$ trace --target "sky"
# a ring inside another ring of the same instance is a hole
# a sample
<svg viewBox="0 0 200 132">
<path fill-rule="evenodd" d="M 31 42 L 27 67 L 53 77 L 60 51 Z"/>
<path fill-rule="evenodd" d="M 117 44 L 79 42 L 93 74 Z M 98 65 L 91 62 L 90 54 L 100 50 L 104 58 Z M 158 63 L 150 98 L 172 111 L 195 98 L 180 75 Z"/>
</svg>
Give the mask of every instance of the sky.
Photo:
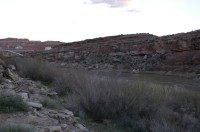
<svg viewBox="0 0 200 132">
<path fill-rule="evenodd" d="M 50 40 L 66 42 L 78 41 L 92 38 L 124 34 L 147 33 L 153 34 L 159 36 L 184 32 L 200 29 L 200 0 L 0 0 L 0 38 L 6 38 L 10 37 L 19 38 L 27 38 L 31 40 L 38 40 L 45 41 Z"/>
</svg>

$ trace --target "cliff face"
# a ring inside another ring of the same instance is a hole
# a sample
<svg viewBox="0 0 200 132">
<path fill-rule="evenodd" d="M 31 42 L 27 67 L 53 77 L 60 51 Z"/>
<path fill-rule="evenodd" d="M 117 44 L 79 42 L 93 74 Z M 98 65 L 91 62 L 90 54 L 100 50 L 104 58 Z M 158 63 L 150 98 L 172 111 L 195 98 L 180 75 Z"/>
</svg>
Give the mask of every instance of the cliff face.
<svg viewBox="0 0 200 132">
<path fill-rule="evenodd" d="M 46 47 L 53 47 L 64 43 L 57 41 L 48 41 L 44 42 L 38 41 L 30 41 L 27 39 L 21 39 L 11 38 L 7 38 L 5 39 L 0 39 L 0 49 L 13 50 L 17 50 L 18 52 L 22 52 L 22 50 L 25 51 L 41 51 L 45 50 Z M 9 55 L 9 54 L 4 52 L 3 54 Z M 1 53 L 2 55 L 2 52 Z"/>
<path fill-rule="evenodd" d="M 153 35 L 147 34 L 143 34 L 123 35 L 92 39 L 78 42 L 68 43 L 61 45 L 57 46 L 52 50 L 30 55 L 33 56 L 41 57 L 50 61 L 61 62 L 63 65 L 70 66 L 68 65 L 80 67 L 78 66 L 86 67 L 92 69 L 98 68 L 99 69 L 111 68 L 112 69 L 138 69 L 146 71 L 150 71 L 154 70 L 159 71 L 161 70 L 166 71 L 189 72 L 200 73 L 200 30 L 191 32 L 178 34 L 159 37 Z"/>
</svg>

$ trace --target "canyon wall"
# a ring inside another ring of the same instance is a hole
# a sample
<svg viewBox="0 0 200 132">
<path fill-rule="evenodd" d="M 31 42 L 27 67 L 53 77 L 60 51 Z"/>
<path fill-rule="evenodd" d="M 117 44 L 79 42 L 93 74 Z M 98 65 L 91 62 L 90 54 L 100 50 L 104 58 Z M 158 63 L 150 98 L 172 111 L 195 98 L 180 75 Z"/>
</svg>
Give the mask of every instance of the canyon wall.
<svg viewBox="0 0 200 132">
<path fill-rule="evenodd" d="M 15 51 L 19 53 L 24 52 L 29 52 L 42 51 L 47 50 L 53 48 L 53 47 L 64 43 L 57 41 L 47 41 L 43 42 L 39 41 L 31 41 L 27 39 L 8 38 L 4 39 L 0 39 L 0 52 L 1 50 L 0 54 L 7 55 L 7 56 L 11 56 L 14 54 L 6 52 L 2 52 L 2 50 L 10 50 Z"/>
<path fill-rule="evenodd" d="M 59 63 L 64 66 L 80 67 L 84 67 L 90 69 L 127 69 L 132 70 L 136 69 L 144 71 L 164 71 L 187 72 L 200 74 L 200 30 L 190 32 L 164 36 L 160 37 L 149 34 L 142 34 L 122 35 L 105 37 L 85 40 L 83 41 L 68 43 L 61 45 L 56 46 L 51 50 L 43 52 L 39 52 L 32 54 L 28 54 L 28 56 L 37 57 L 45 59 L 49 61 Z"/>
</svg>

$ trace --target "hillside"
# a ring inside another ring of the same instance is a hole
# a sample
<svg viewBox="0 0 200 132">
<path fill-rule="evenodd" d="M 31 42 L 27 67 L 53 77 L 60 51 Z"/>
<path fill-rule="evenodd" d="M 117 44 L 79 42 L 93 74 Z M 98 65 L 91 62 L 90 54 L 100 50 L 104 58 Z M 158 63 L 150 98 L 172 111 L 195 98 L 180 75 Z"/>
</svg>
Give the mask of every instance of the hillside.
<svg viewBox="0 0 200 132">
<path fill-rule="evenodd" d="M 67 43 L 57 46 L 53 49 L 49 51 L 41 52 L 33 53 L 35 54 L 28 54 L 33 57 L 37 57 L 60 63 L 62 66 L 83 67 L 90 69 L 126 69 L 130 70 L 151 71 L 159 71 L 192 73 L 199 74 L 200 72 L 200 30 L 190 32 L 164 36 L 160 37 L 149 34 L 140 34 L 122 35 L 91 39 L 86 40 L 77 42 Z"/>
</svg>

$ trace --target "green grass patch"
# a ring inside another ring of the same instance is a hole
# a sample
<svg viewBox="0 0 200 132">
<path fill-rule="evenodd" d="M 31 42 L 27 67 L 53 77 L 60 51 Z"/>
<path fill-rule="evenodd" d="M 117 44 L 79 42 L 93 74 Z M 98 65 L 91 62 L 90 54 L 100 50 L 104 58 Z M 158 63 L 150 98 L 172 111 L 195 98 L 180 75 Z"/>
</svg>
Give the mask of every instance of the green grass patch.
<svg viewBox="0 0 200 132">
<path fill-rule="evenodd" d="M 53 99 L 48 98 L 44 98 L 41 102 L 44 107 L 48 108 L 57 109 L 61 109 L 62 108 L 59 102 Z"/>
<path fill-rule="evenodd" d="M 8 125 L 5 125 L 1 127 L 0 128 L 0 132 L 35 132 L 34 128 L 32 127 L 30 127 L 22 125 L 6 124 Z"/>
<path fill-rule="evenodd" d="M 0 94 L 0 113 L 7 113 L 21 111 L 28 111 L 28 107 L 27 105 L 20 96 L 16 95 L 4 94 Z"/>
</svg>

